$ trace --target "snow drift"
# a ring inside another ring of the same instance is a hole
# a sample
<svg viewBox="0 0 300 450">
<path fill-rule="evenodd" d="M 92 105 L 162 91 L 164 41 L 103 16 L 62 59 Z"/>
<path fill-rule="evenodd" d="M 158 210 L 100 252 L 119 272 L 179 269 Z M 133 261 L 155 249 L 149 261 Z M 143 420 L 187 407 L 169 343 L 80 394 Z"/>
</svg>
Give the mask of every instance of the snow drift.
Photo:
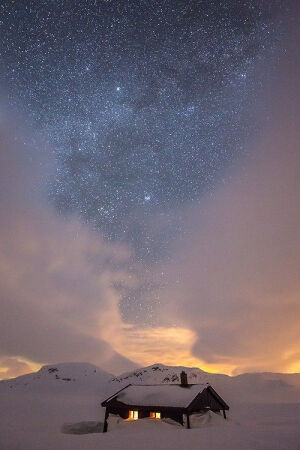
<svg viewBox="0 0 300 450">
<path fill-rule="evenodd" d="M 114 377 L 110 374 L 91 364 L 85 363 L 68 363 L 43 366 L 38 372 L 0 382 L 0 448 L 7 450 L 44 450 L 95 449 L 103 446 L 106 450 L 127 448 L 129 444 L 146 450 L 154 448 L 168 450 L 187 448 L 193 449 L 206 446 L 212 449 L 224 448 L 229 450 L 240 449 L 271 449 L 294 450 L 299 447 L 300 437 L 299 431 L 300 403 L 300 374 L 247 374 L 234 377 L 208 373 L 196 368 L 175 367 L 156 364 Z M 126 423 L 115 418 L 110 419 L 110 431 L 105 434 L 100 433 L 104 417 L 104 410 L 101 406 L 101 402 L 126 384 L 177 384 L 181 370 L 186 371 L 190 383 L 211 383 L 230 405 L 229 417 L 227 421 L 215 414 L 197 415 L 191 419 L 193 429 L 187 430 L 169 421 L 156 421 L 145 419 Z"/>
</svg>

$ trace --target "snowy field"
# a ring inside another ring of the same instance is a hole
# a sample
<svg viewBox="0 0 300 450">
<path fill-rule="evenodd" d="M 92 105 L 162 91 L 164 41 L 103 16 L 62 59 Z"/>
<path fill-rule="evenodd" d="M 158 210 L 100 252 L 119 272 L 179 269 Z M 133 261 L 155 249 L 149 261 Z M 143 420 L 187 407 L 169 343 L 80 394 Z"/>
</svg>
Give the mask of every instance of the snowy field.
<svg viewBox="0 0 300 450">
<path fill-rule="evenodd" d="M 126 449 L 130 448 L 171 450 L 196 449 L 204 448 L 233 450 L 238 449 L 270 449 L 295 450 L 300 449 L 300 401 L 295 403 L 271 401 L 269 395 L 266 402 L 240 402 L 226 398 L 231 407 L 227 421 L 211 412 L 200 427 L 188 430 L 173 424 L 147 419 L 130 422 L 125 422 L 113 427 L 112 420 L 109 433 L 98 433 L 82 435 L 63 434 L 60 429 L 64 423 L 75 423 L 83 421 L 92 421 L 103 422 L 104 411 L 99 404 L 106 396 L 121 387 L 109 381 L 110 375 L 90 365 L 72 366 L 68 365 L 51 374 L 44 368 L 40 372 L 0 383 L 0 446 L 1 450 L 53 450 Z M 287 389 L 285 383 L 280 383 L 275 386 L 276 391 Z M 295 394 L 299 390 L 293 387 Z"/>
</svg>

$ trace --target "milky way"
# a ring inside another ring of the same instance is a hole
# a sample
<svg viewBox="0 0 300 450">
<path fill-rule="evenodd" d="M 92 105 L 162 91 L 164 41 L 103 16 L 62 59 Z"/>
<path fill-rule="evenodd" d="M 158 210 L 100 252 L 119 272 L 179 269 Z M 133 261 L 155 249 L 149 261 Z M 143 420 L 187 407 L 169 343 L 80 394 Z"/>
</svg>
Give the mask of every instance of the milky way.
<svg viewBox="0 0 300 450">
<path fill-rule="evenodd" d="M 150 264 L 157 262 L 165 255 L 174 236 L 183 233 L 183 221 L 175 211 L 198 199 L 220 182 L 225 168 L 244 155 L 247 141 L 258 129 L 253 114 L 254 94 L 259 87 L 253 71 L 275 49 L 280 39 L 280 22 L 287 9 L 287 2 L 251 0 L 239 1 L 176 1 L 132 0 L 106 1 L 94 0 L 53 1 L 9 0 L 1 3 L 1 60 L 10 103 L 22 111 L 34 128 L 43 133 L 55 154 L 57 170 L 50 184 L 48 195 L 60 214 L 79 213 L 83 220 L 99 230 L 107 239 L 129 243 L 134 249 L 137 260 Z M 156 227 L 149 225 L 157 217 L 162 223 Z"/>
</svg>

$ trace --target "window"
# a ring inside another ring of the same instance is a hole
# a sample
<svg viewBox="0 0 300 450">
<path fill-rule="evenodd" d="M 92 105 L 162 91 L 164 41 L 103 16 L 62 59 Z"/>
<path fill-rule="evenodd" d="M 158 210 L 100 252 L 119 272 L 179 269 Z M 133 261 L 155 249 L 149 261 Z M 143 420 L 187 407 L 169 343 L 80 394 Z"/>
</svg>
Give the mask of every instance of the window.
<svg viewBox="0 0 300 450">
<path fill-rule="evenodd" d="M 137 420 L 138 418 L 138 411 L 136 411 L 130 410 L 129 413 L 129 419 L 132 420 Z"/>
<path fill-rule="evenodd" d="M 161 419 L 161 413 L 159 412 L 150 412 L 150 418 Z"/>
</svg>

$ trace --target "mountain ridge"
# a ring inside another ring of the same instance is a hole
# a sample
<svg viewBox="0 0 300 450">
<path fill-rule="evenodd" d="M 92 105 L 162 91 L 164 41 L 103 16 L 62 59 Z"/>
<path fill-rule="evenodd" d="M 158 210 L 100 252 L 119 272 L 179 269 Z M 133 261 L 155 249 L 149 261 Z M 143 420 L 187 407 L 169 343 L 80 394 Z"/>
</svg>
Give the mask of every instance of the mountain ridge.
<svg viewBox="0 0 300 450">
<path fill-rule="evenodd" d="M 37 371 L 11 379 L 0 381 L 0 392 L 17 391 L 28 393 L 32 392 L 67 393 L 71 394 L 79 391 L 90 395 L 95 394 L 101 400 L 102 393 L 111 395 L 116 391 L 128 384 L 180 384 L 180 373 L 183 369 L 187 373 L 188 383 L 193 384 L 210 384 L 229 402 L 265 402 L 300 403 L 300 374 L 285 374 L 269 372 L 255 373 L 247 373 L 234 376 L 206 372 L 196 367 L 170 366 L 158 363 L 123 373 L 116 377 L 93 364 L 87 363 L 74 362 L 70 363 L 48 364 L 42 367 Z"/>
</svg>

